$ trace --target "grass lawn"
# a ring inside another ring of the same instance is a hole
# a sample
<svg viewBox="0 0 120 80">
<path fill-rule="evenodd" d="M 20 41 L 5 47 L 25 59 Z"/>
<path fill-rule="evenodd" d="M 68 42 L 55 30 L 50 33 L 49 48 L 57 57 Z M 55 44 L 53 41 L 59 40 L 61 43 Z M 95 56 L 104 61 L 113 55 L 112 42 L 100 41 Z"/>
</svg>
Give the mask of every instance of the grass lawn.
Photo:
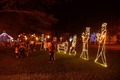
<svg viewBox="0 0 120 80">
<path fill-rule="evenodd" d="M 92 47 L 90 49 L 89 47 L 89 52 L 90 60 L 87 61 L 82 59 L 79 57 L 81 53 L 81 47 L 78 47 L 77 51 L 78 51 L 76 56 L 71 56 L 67 54 L 59 53 L 56 54 L 56 62 L 54 63 L 49 63 L 49 57 L 47 52 L 45 51 L 38 51 L 30 53 L 28 58 L 25 58 L 27 57 L 17 59 L 15 58 L 14 49 L 7 49 L 9 48 L 0 49 L 0 80 L 119 80 L 120 72 L 120 54 L 120 50 L 114 50 L 108 49 L 106 53 L 107 60 L 108 64 L 108 67 L 106 68 L 94 63 L 94 60 L 96 56 L 97 49 Z"/>
</svg>

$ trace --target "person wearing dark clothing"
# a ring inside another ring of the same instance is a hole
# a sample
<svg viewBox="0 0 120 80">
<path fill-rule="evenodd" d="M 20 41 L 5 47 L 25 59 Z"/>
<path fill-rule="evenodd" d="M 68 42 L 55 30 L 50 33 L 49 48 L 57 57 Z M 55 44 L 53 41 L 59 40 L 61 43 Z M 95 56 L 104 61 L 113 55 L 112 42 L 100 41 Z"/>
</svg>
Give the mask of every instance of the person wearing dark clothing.
<svg viewBox="0 0 120 80">
<path fill-rule="evenodd" d="M 23 45 L 21 45 L 19 49 L 20 53 L 20 56 L 23 57 L 25 56 L 25 49 Z"/>
<path fill-rule="evenodd" d="M 55 61 L 55 57 L 56 47 L 56 43 L 55 43 L 57 39 L 58 38 L 54 37 L 53 40 L 50 45 L 49 50 L 49 56 L 50 60 L 49 58 L 49 63 L 54 62 Z"/>
</svg>

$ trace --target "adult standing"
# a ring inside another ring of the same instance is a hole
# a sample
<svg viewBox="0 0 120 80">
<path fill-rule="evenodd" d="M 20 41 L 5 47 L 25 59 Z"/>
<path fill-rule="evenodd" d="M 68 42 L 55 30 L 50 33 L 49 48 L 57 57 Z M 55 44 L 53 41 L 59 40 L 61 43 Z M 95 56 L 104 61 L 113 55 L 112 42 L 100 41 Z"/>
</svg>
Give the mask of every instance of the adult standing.
<svg viewBox="0 0 120 80">
<path fill-rule="evenodd" d="M 57 39 L 56 37 L 53 37 L 53 41 L 52 39 L 50 46 L 49 47 L 49 63 L 53 62 L 54 64 L 55 60 L 55 55 L 57 48 L 57 43 L 56 45 Z"/>
</svg>

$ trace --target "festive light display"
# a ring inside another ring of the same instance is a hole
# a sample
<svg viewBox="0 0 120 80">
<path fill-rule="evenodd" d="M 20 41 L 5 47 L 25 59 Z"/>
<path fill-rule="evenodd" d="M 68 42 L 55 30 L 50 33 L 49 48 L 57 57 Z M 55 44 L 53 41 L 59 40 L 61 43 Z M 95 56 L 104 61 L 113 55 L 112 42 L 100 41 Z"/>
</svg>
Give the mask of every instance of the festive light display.
<svg viewBox="0 0 120 80">
<path fill-rule="evenodd" d="M 48 49 L 47 48 L 47 40 L 48 39 L 44 38 L 44 50 Z"/>
<path fill-rule="evenodd" d="M 91 34 L 90 38 L 90 42 L 91 44 L 96 43 L 96 33 L 92 33 L 94 34 Z"/>
<path fill-rule="evenodd" d="M 107 28 L 106 30 L 107 26 L 106 28 L 107 24 L 108 23 L 104 23 L 102 24 L 101 33 L 98 33 L 96 34 L 98 43 L 99 44 L 98 49 L 97 55 L 95 61 L 97 63 L 105 67 L 107 67 L 107 65 L 105 53 L 106 53 L 105 50 L 106 50 L 105 47 L 106 40 Z M 98 62 L 98 61 L 101 56 L 102 62 L 103 63 Z"/>
<path fill-rule="evenodd" d="M 25 40 L 29 39 L 27 37 L 27 36 L 24 36 Z"/>
<path fill-rule="evenodd" d="M 76 49 L 75 51 L 77 39 L 77 35 L 76 34 L 73 36 L 72 43 L 72 44 L 69 50 L 69 55 L 76 55 Z"/>
<path fill-rule="evenodd" d="M 90 37 L 89 38 L 90 34 L 90 27 L 86 27 L 86 31 L 82 33 L 82 37 L 83 47 L 82 52 L 80 56 L 82 58 L 86 60 L 89 60 L 88 49 L 88 41 Z"/>
<path fill-rule="evenodd" d="M 65 55 L 67 53 L 68 49 L 68 41 L 64 41 L 66 42 L 63 42 L 57 45 L 57 47 L 58 53 L 63 52 Z"/>
<path fill-rule="evenodd" d="M 46 38 L 49 39 L 50 37 L 50 35 L 47 35 Z"/>
<path fill-rule="evenodd" d="M 35 38 L 37 42 L 39 39 L 38 37 Z"/>
<path fill-rule="evenodd" d="M 41 51 L 42 49 L 43 51 L 44 47 L 45 35 L 43 33 L 40 38 L 41 43 L 40 48 Z"/>
<path fill-rule="evenodd" d="M 4 41 L 3 42 L 5 41 L 9 42 L 13 40 L 13 39 L 14 38 L 9 35 L 8 35 L 4 30 L 2 34 L 0 34 L 0 41 Z"/>
<path fill-rule="evenodd" d="M 69 39 L 69 40 L 71 43 L 73 39 L 72 38 L 71 36 Z"/>
</svg>

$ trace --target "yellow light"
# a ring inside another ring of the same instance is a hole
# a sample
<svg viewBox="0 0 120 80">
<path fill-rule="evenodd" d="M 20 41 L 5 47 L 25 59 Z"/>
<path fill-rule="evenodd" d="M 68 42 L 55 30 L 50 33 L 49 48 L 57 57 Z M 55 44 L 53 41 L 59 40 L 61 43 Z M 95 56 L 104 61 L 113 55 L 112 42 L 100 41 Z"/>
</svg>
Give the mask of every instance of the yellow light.
<svg viewBox="0 0 120 80">
<path fill-rule="evenodd" d="M 29 39 L 26 37 L 28 36 L 23 36 L 25 37 L 25 40 Z"/>
<path fill-rule="evenodd" d="M 108 67 L 107 64 L 103 64 L 98 62 L 94 62 L 104 67 Z"/>
<path fill-rule="evenodd" d="M 40 38 L 36 37 L 36 41 L 40 40 L 38 39 Z"/>
<path fill-rule="evenodd" d="M 20 37 L 20 35 L 17 36 Z"/>
<path fill-rule="evenodd" d="M 82 34 L 81 38 L 82 36 L 83 47 L 82 52 L 80 56 L 81 58 L 85 60 L 89 60 L 88 49 L 88 43 L 90 32 L 90 27 L 86 27 L 86 31 L 82 33 Z"/>
<path fill-rule="evenodd" d="M 70 47 L 69 51 L 69 55 L 74 55 L 75 57 L 76 53 L 76 49 L 75 51 L 77 39 L 77 35 L 76 34 L 73 36 L 72 45 Z"/>
<path fill-rule="evenodd" d="M 105 67 L 107 67 L 106 57 L 105 52 L 106 54 L 105 50 L 106 52 L 105 48 L 106 40 L 107 28 L 106 30 L 107 23 L 104 23 L 102 24 L 101 33 L 98 34 L 102 36 L 98 36 L 98 38 L 97 36 L 99 44 L 98 49 L 98 50 L 96 58 L 94 62 L 95 62 Z M 99 63 L 98 60 L 101 56 L 102 62 L 103 63 Z"/>
<path fill-rule="evenodd" d="M 34 44 L 34 41 L 30 41 L 30 44 Z"/>
<path fill-rule="evenodd" d="M 63 52 L 65 55 L 67 53 L 68 49 L 68 41 L 66 41 L 62 43 L 57 45 L 57 47 L 58 53 Z"/>
<path fill-rule="evenodd" d="M 50 37 L 50 35 L 47 35 L 48 40 Z"/>
<path fill-rule="evenodd" d="M 106 35 L 102 35 L 103 39 L 105 36 Z"/>
</svg>

